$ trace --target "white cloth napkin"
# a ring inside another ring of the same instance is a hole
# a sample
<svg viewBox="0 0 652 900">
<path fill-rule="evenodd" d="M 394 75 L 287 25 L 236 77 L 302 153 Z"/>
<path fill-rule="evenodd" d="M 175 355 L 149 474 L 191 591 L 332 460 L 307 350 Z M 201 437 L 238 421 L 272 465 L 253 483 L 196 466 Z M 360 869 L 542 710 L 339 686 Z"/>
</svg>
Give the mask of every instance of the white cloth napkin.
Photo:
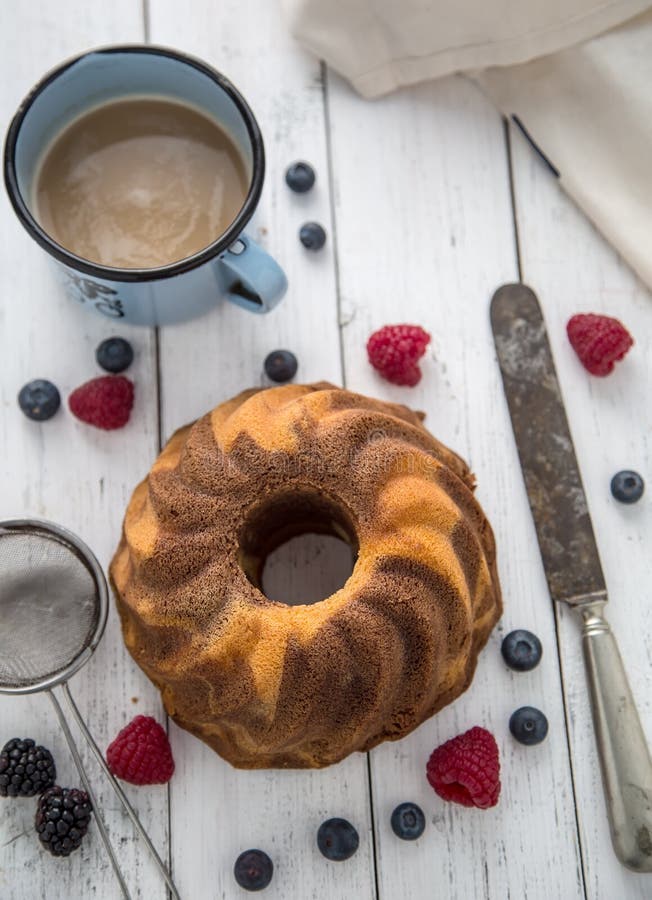
<svg viewBox="0 0 652 900">
<path fill-rule="evenodd" d="M 516 116 L 559 174 L 563 186 L 648 285 L 652 287 L 652 123 L 652 6 L 651 0 L 617 0 L 601 3 L 596 0 L 281 0 L 293 33 L 301 43 L 346 77 L 363 96 L 373 98 L 410 84 L 456 72 L 468 72 L 506 116 Z"/>
</svg>

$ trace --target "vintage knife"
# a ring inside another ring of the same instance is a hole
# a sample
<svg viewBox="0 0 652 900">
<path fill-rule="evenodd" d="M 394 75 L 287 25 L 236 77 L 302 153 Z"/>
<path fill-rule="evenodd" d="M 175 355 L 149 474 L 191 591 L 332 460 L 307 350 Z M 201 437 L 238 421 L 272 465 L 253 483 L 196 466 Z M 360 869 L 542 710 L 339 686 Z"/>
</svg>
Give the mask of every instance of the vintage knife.
<svg viewBox="0 0 652 900">
<path fill-rule="evenodd" d="M 652 872 L 652 762 L 615 638 L 603 614 L 607 592 L 581 479 L 543 317 L 535 293 L 523 284 L 505 284 L 496 291 L 491 302 L 491 322 L 508 405 L 551 598 L 576 608 L 582 621 L 582 639 L 593 717 L 613 846 L 618 859 L 627 867 L 640 872 Z"/>
</svg>

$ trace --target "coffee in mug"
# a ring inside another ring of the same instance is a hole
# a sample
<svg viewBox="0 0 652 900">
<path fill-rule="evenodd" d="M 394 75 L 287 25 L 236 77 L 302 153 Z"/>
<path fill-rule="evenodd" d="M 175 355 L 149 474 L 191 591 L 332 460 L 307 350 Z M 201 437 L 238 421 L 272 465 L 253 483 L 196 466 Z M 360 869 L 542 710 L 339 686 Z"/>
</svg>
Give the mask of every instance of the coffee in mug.
<svg viewBox="0 0 652 900">
<path fill-rule="evenodd" d="M 67 126 L 46 148 L 35 179 L 33 205 L 37 219 L 51 237 L 78 256 L 103 265 L 122 268 L 144 268 L 162 266 L 188 257 L 205 247 L 227 230 L 244 203 L 249 183 L 244 162 L 231 139 L 218 123 L 191 106 L 162 97 L 137 97 L 106 103 L 84 113 Z"/>
<path fill-rule="evenodd" d="M 274 309 L 287 289 L 287 278 L 278 263 L 244 231 L 259 203 L 265 174 L 264 144 L 255 116 L 239 90 L 221 73 L 202 61 L 170 48 L 131 44 L 97 48 L 66 61 L 45 75 L 20 104 L 7 130 L 4 158 L 4 177 L 10 201 L 22 225 L 53 260 L 67 296 L 103 316 L 145 326 L 169 325 L 203 314 L 225 300 L 256 314 Z"/>
</svg>

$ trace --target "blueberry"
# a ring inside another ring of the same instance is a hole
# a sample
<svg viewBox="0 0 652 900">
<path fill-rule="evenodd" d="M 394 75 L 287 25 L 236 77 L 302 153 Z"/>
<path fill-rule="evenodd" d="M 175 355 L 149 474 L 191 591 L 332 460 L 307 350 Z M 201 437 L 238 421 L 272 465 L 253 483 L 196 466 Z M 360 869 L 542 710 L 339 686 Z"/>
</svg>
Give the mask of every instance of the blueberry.
<svg viewBox="0 0 652 900">
<path fill-rule="evenodd" d="M 391 825 L 392 829 L 397 836 L 404 840 L 415 840 L 423 834 L 425 827 L 425 817 L 423 812 L 417 804 L 410 802 L 404 802 L 397 806 L 394 810 L 391 817 Z"/>
<path fill-rule="evenodd" d="M 315 251 L 322 249 L 326 241 L 326 232 L 320 224 L 313 222 L 308 222 L 301 226 L 299 233 L 299 238 L 304 247 L 310 250 Z"/>
<path fill-rule="evenodd" d="M 265 852 L 257 849 L 250 849 L 240 854 L 234 865 L 234 876 L 239 886 L 250 891 L 258 891 L 264 889 L 270 884 L 273 874 L 273 862 Z"/>
<path fill-rule="evenodd" d="M 509 727 L 510 731 L 516 740 L 525 745 L 534 745 L 543 741 L 547 735 L 548 731 L 548 722 L 546 717 L 540 710 L 527 706 L 517 709 L 511 716 L 509 722 Z"/>
<path fill-rule="evenodd" d="M 60 404 L 60 394 L 55 385 L 49 381 L 41 379 L 36 379 L 23 386 L 18 395 L 18 402 L 21 409 L 26 416 L 35 421 L 44 421 L 49 419 L 58 411 Z"/>
<path fill-rule="evenodd" d="M 119 337 L 111 337 L 101 342 L 96 351 L 96 360 L 99 366 L 105 370 L 112 373 L 119 373 L 127 369 L 132 362 L 134 356 L 132 347 L 128 341 Z"/>
<path fill-rule="evenodd" d="M 633 504 L 643 496 L 645 485 L 643 478 L 637 472 L 630 470 L 624 470 L 616 473 L 611 480 L 611 492 L 614 498 L 620 502 L 627 504 Z"/>
<path fill-rule="evenodd" d="M 298 362 L 296 356 L 288 350 L 275 350 L 268 354 L 264 362 L 264 369 L 267 376 L 271 380 L 277 383 L 283 383 L 292 379 L 296 373 L 298 368 Z"/>
<path fill-rule="evenodd" d="M 537 636 L 527 630 L 520 629 L 510 632 L 503 640 L 501 646 L 501 652 L 506 664 L 511 668 L 520 671 L 528 671 L 534 668 L 539 664 L 542 654 L 542 645 Z"/>
<path fill-rule="evenodd" d="M 343 861 L 349 858 L 357 851 L 359 844 L 358 832 L 352 824 L 341 818 L 331 818 L 320 825 L 317 835 L 317 842 L 320 852 L 327 858 L 334 861 Z"/>
<path fill-rule="evenodd" d="M 290 165 L 286 171 L 285 179 L 288 186 L 292 190 L 297 193 L 304 193 L 310 190 L 314 185 L 316 176 L 313 168 L 307 162 L 299 161 Z"/>
</svg>

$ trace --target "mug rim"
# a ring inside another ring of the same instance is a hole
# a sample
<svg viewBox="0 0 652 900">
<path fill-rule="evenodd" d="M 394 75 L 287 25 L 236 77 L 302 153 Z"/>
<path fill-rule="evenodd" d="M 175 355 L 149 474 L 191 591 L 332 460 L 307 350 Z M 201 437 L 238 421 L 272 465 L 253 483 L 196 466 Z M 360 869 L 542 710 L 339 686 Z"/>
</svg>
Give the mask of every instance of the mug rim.
<svg viewBox="0 0 652 900">
<path fill-rule="evenodd" d="M 226 251 L 235 241 L 251 218 L 260 198 L 265 174 L 265 158 L 263 138 L 255 116 L 243 96 L 227 77 L 198 58 L 161 45 L 132 43 L 102 46 L 88 50 L 69 59 L 48 71 L 35 85 L 20 104 L 11 121 L 6 135 L 4 153 L 4 180 L 11 204 L 21 223 L 38 244 L 57 260 L 70 268 L 108 281 L 121 282 L 144 282 L 173 277 L 198 267 Z M 47 87 L 68 69 L 84 58 L 97 54 L 112 54 L 133 53 L 168 57 L 192 67 L 210 78 L 233 101 L 245 124 L 252 148 L 253 167 L 250 185 L 241 208 L 226 230 L 214 241 L 193 255 L 163 266 L 143 268 L 125 268 L 108 266 L 93 262 L 77 255 L 56 242 L 37 221 L 30 211 L 19 189 L 16 168 L 16 146 L 21 127 L 34 101 Z"/>
</svg>

